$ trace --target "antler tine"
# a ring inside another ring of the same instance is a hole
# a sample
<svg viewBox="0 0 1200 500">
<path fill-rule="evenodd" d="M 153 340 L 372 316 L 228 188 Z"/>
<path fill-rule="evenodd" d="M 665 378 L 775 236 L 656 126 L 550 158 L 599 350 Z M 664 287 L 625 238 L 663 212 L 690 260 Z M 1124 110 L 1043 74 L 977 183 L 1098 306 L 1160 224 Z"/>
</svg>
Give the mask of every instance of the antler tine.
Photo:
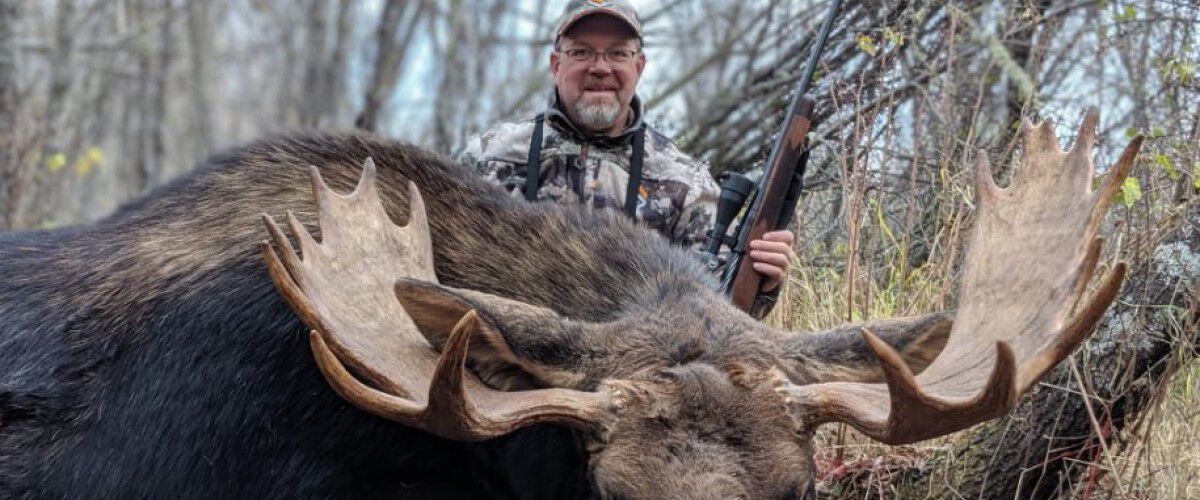
<svg viewBox="0 0 1200 500">
<path fill-rule="evenodd" d="M 1111 173 L 1102 186 L 1095 194 L 1098 200 L 1096 211 L 1093 217 L 1098 220 L 1103 216 L 1117 191 L 1121 189 L 1125 180 L 1135 164 L 1135 160 L 1144 141 L 1144 136 L 1140 134 L 1133 138 L 1123 151 Z"/>
<path fill-rule="evenodd" d="M 353 195 L 364 193 L 366 191 L 372 191 L 373 194 L 377 194 L 376 182 L 377 178 L 377 167 L 372 157 L 367 157 L 363 166 L 363 172 L 352 194 Z"/>
<path fill-rule="evenodd" d="M 311 235 L 299 221 L 293 212 L 289 210 L 286 213 L 286 223 L 291 234 L 296 238 L 300 252 L 299 256 L 293 255 L 287 259 L 294 263 L 318 258 L 317 248 L 319 246 Z"/>
<path fill-rule="evenodd" d="M 1094 147 L 1097 133 L 1099 118 L 1099 113 L 1096 107 L 1089 107 L 1086 111 L 1078 132 L 1069 152 L 1086 156 L 1090 155 Z M 1087 173 L 1091 175 L 1095 173 L 1089 170 Z"/>
<path fill-rule="evenodd" d="M 1077 281 L 1074 293 L 1076 297 L 1081 298 L 1092 278 L 1097 267 L 1103 245 L 1103 238 L 1096 237 L 1088 247 L 1086 255 L 1083 262 L 1080 267 L 1079 278 Z"/>
<path fill-rule="evenodd" d="M 1090 183 L 1095 171 L 1091 158 L 1098 116 L 1093 108 L 1086 113 L 1070 153 L 1062 151 L 1049 121 L 1036 125 L 1024 120 L 1024 166 L 1008 188 L 996 188 L 989 165 L 982 154 L 975 169 L 979 215 L 962 279 L 959 309 L 943 352 L 920 375 L 914 376 L 896 351 L 865 330 L 863 336 L 884 371 L 886 384 L 832 383 L 781 387 L 805 424 L 811 426 L 830 421 L 847 422 L 875 439 L 894 444 L 909 443 L 959 430 L 1010 411 L 1020 397 L 1086 338 L 1115 298 L 1127 270 L 1123 263 L 1114 266 L 1095 294 L 1071 316 L 1097 266 L 1102 242 L 1096 234 L 1112 193 L 1128 173 L 1141 140 L 1136 138 L 1126 149 L 1103 188 L 1093 194 Z"/>
<path fill-rule="evenodd" d="M 449 338 L 443 348 L 429 391 L 427 414 L 439 417 L 439 421 L 476 424 L 460 430 L 466 431 L 471 427 L 477 427 L 480 419 L 468 397 L 464 384 L 465 364 L 471 335 L 477 330 L 478 319 L 475 310 L 469 310 L 457 323 L 452 330 Z"/>
<path fill-rule="evenodd" d="M 272 242 L 260 245 L 270 275 L 287 303 L 311 329 L 310 342 L 318 367 L 337 394 L 372 414 L 452 439 L 475 440 L 491 438 L 537 422 L 556 422 L 588 429 L 606 417 L 608 394 L 555 389 L 502 393 L 489 389 L 464 371 L 470 336 L 481 327 L 473 310 L 460 319 L 439 357 L 396 298 L 393 284 L 402 279 L 418 279 L 436 283 L 428 221 L 422 196 L 413 183 L 408 184 L 410 218 L 406 227 L 395 226 L 383 208 L 377 185 L 378 176 L 373 159 L 365 160 L 362 175 L 353 192 L 344 196 L 332 191 L 314 166 L 310 170 L 322 240 L 319 244 L 290 211 L 286 222 L 299 244 L 300 256 L 271 217 L 262 216 Z"/>
<path fill-rule="evenodd" d="M 406 398 L 381 391 L 359 381 L 343 364 L 326 343 L 321 332 L 317 330 L 311 330 L 309 335 L 311 348 L 319 368 L 335 392 L 361 409 L 380 417 L 415 427 L 420 421 L 418 417 L 424 410 L 423 406 Z"/>
<path fill-rule="evenodd" d="M 1027 154 L 1031 152 L 1043 151 L 1050 152 L 1061 152 L 1059 145 L 1054 123 L 1053 119 L 1048 118 L 1036 124 L 1028 118 L 1022 118 L 1022 130 L 1024 142 L 1024 150 Z"/>
<path fill-rule="evenodd" d="M 995 182 L 992 168 L 989 160 L 986 154 L 978 154 L 976 162 L 975 175 L 976 201 L 980 206 L 994 203 L 1001 190 Z"/>
<path fill-rule="evenodd" d="M 292 274 L 297 271 L 299 258 L 289 240 L 284 234 L 272 217 L 262 213 L 261 218 L 269 233 L 270 241 L 263 241 L 260 245 L 260 250 L 267 251 L 282 265 L 286 268 L 287 274 Z M 271 244 L 280 248 L 280 255 L 275 254 Z"/>
<path fill-rule="evenodd" d="M 1007 343 L 1001 341 L 995 343 L 997 360 L 985 385 L 985 389 L 971 397 L 959 400 L 941 399 L 926 392 L 898 353 L 890 345 L 863 329 L 863 336 L 869 347 L 880 362 L 890 397 L 890 413 L 907 411 L 919 413 L 906 415 L 905 419 L 887 419 L 887 429 L 880 430 L 886 444 L 905 444 L 941 435 L 937 426 L 929 425 L 930 419 L 946 419 L 975 422 L 992 418 L 1012 407 L 1017 399 L 1016 385 L 1017 369 L 1014 353 Z"/>
<path fill-rule="evenodd" d="M 1115 299 L 1127 274 L 1127 263 L 1119 262 L 1108 274 L 1096 292 L 1083 308 L 1078 311 L 1070 323 L 1056 339 L 1054 343 L 1043 350 L 1047 355 L 1030 358 L 1022 365 L 1019 386 L 1021 392 L 1028 390 L 1046 373 L 1073 352 L 1087 337 L 1093 330 L 1105 312 Z"/>
</svg>

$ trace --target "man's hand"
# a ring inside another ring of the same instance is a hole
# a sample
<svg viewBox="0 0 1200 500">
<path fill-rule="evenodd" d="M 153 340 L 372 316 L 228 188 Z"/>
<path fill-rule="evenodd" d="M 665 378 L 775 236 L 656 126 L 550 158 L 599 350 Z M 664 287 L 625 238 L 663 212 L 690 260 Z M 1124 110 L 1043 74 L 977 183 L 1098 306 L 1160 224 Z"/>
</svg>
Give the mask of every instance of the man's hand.
<svg viewBox="0 0 1200 500">
<path fill-rule="evenodd" d="M 764 279 L 761 290 L 765 292 L 775 290 L 782 282 L 788 269 L 789 259 L 794 238 L 793 233 L 787 230 L 778 230 L 765 233 L 761 239 L 750 241 L 749 246 L 749 257 L 755 271 L 762 275 Z"/>
</svg>

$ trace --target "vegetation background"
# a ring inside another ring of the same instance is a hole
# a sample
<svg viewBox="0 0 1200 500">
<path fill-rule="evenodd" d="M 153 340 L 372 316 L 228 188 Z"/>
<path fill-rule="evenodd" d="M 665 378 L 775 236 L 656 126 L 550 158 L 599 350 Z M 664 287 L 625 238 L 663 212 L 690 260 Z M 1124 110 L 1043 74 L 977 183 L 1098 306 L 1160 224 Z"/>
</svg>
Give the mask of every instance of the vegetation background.
<svg viewBox="0 0 1200 500">
<path fill-rule="evenodd" d="M 973 213 L 970 167 L 979 153 L 990 156 L 1002 181 L 1020 167 L 1019 118 L 1054 119 L 1067 137 L 1089 105 L 1103 112 L 1097 163 L 1103 172 L 1132 136 L 1145 133 L 1148 141 L 1108 220 L 1107 260 L 1130 260 L 1134 274 L 1094 339 L 1007 418 L 932 443 L 896 448 L 873 445 L 838 427 L 823 433 L 820 460 L 823 496 L 853 498 L 1200 498 L 1200 363 L 1195 362 L 1200 273 L 1200 7 L 1196 0 L 846 0 L 813 86 L 820 114 L 805 200 L 798 209 L 795 265 L 771 322 L 804 331 L 849 321 L 954 307 L 955 281 Z M 452 155 L 468 135 L 496 121 L 525 119 L 543 105 L 550 87 L 546 61 L 561 0 L 35 0 L 0 0 L 0 229 L 51 228 L 97 220 L 122 203 L 177 177 L 215 151 L 265 135 L 310 128 L 364 128 Z M 754 169 L 764 157 L 828 0 L 642 0 L 649 67 L 640 89 L 652 123 L 675 136 L 684 150 L 707 161 L 713 172 Z"/>
</svg>

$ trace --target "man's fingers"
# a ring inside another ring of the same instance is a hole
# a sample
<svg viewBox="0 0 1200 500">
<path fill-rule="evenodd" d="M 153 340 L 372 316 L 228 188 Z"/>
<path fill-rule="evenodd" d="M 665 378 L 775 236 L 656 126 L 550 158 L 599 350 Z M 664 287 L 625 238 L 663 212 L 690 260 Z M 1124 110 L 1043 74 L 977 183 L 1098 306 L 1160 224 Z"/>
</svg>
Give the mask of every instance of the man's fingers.
<svg viewBox="0 0 1200 500">
<path fill-rule="evenodd" d="M 754 240 L 749 243 L 749 247 L 753 252 L 754 250 L 786 255 L 790 252 L 791 246 L 790 244 L 782 242 L 759 240 Z"/>
<path fill-rule="evenodd" d="M 781 284 L 784 274 L 783 269 L 769 264 L 756 262 L 752 264 L 753 269 L 758 273 L 764 277 L 761 290 L 767 292 L 773 290 Z"/>
<path fill-rule="evenodd" d="M 781 230 L 765 233 L 761 239 L 750 241 L 749 246 L 750 251 L 748 254 L 754 270 L 764 277 L 762 288 L 763 291 L 771 291 L 781 284 L 789 264 L 789 258 L 794 237 L 790 231 Z"/>
<path fill-rule="evenodd" d="M 763 234 L 762 240 L 776 242 L 785 243 L 790 247 L 794 241 L 794 234 L 788 230 L 777 230 L 769 232 Z"/>
<path fill-rule="evenodd" d="M 777 266 L 771 264 L 760 262 L 753 263 L 753 267 L 756 271 L 764 276 L 765 278 L 776 279 L 782 278 L 783 274 L 783 269 Z"/>
<path fill-rule="evenodd" d="M 788 266 L 788 257 L 786 254 L 761 251 L 751 251 L 749 254 L 750 259 L 756 264 L 768 264 L 780 268 L 781 271 Z"/>
</svg>

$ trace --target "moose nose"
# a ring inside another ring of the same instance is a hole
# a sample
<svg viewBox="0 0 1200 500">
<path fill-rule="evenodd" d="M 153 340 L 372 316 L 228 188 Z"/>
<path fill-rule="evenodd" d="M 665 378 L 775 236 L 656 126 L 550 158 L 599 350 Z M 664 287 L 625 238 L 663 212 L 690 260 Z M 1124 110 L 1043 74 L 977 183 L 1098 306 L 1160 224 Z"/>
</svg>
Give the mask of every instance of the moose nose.
<svg viewBox="0 0 1200 500">
<path fill-rule="evenodd" d="M 743 486 L 728 476 L 716 474 L 703 474 L 695 477 L 691 480 L 682 482 L 690 486 L 684 490 L 678 490 L 671 496 L 671 500 L 750 500 L 750 495 Z"/>
</svg>

